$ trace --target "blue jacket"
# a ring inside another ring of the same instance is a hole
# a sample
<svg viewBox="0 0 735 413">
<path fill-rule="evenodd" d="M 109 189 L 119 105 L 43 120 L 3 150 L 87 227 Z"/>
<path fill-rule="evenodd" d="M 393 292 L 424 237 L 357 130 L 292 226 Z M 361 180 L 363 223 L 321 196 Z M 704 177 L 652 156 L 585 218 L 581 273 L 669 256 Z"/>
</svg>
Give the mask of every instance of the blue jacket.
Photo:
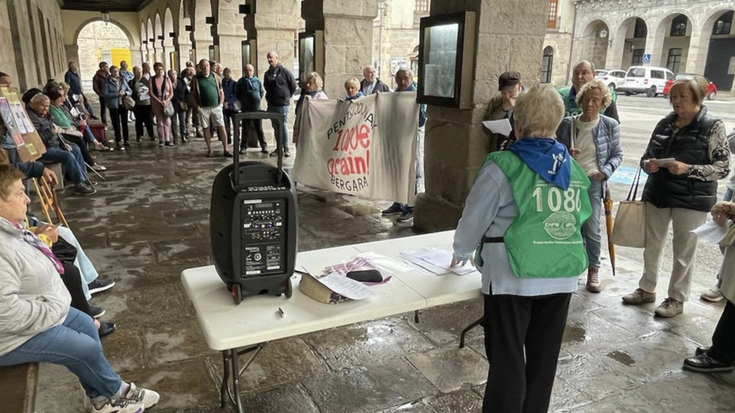
<svg viewBox="0 0 735 413">
<path fill-rule="evenodd" d="M 230 78 L 222 78 L 222 87 L 224 94 L 224 101 L 228 103 L 229 110 L 233 110 L 233 105 L 238 99 L 235 93 L 236 87 L 237 82 Z"/>
<path fill-rule="evenodd" d="M 235 96 L 240 100 L 242 107 L 242 112 L 261 111 L 260 103 L 265 93 L 264 88 L 257 76 L 251 78 L 243 77 L 237 81 L 235 89 Z"/>
<path fill-rule="evenodd" d="M 623 154 L 620 142 L 620 130 L 618 122 L 614 119 L 605 115 L 599 115 L 599 122 L 593 131 L 597 153 L 597 162 L 599 171 L 605 174 L 607 179 L 609 179 L 622 162 Z M 571 128 L 573 124 L 573 118 L 569 116 L 563 119 L 556 132 L 557 140 L 568 148 L 571 148 Z M 606 186 L 603 182 L 602 190 L 604 195 Z"/>
<path fill-rule="evenodd" d="M 126 82 L 119 78 L 116 86 L 111 76 L 104 83 L 103 93 L 107 107 L 111 109 L 119 109 L 122 104 L 121 99 L 119 95 L 119 91 L 123 90 L 127 96 L 132 96 L 132 91 Z"/>
<path fill-rule="evenodd" d="M 418 126 L 422 128 L 425 124 L 426 120 L 426 105 L 424 104 L 420 104 L 419 118 L 419 122 Z M 413 91 L 413 92 L 417 91 L 415 84 L 411 84 L 407 89 L 402 91 Z M 395 92 L 402 92 L 401 90 L 397 89 L 396 88 Z"/>
<path fill-rule="evenodd" d="M 71 71 L 67 71 L 64 78 L 66 83 L 69 84 L 70 88 L 69 93 L 72 95 L 82 94 L 82 88 L 79 74 Z"/>
</svg>

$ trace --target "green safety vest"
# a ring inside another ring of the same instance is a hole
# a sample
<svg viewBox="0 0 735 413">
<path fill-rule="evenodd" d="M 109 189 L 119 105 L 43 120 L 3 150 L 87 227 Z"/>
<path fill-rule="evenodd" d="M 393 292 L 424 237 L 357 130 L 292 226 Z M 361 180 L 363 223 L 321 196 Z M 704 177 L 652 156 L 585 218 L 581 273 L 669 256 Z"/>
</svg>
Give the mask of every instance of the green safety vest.
<svg viewBox="0 0 735 413">
<path fill-rule="evenodd" d="M 588 259 L 581 233 L 581 227 L 591 214 L 591 207 L 588 192 L 590 182 L 581 167 L 570 156 L 568 160 L 571 164 L 571 181 L 568 189 L 564 190 L 545 181 L 536 173 L 517 155 L 509 151 L 490 153 L 485 161 L 492 160 L 499 166 L 511 184 L 513 195 L 519 211 L 503 238 L 512 271 L 519 278 L 549 278 L 576 277 L 588 268 Z M 481 245 L 477 253 L 481 253 Z"/>
</svg>

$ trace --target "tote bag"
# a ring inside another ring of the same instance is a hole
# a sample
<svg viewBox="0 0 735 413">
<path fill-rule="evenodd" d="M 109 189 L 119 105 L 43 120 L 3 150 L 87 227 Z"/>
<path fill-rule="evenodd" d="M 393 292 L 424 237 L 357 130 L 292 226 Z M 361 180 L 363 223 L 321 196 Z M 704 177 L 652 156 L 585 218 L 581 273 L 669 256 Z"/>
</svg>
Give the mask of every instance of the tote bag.
<svg viewBox="0 0 735 413">
<path fill-rule="evenodd" d="M 646 235 L 645 226 L 645 202 L 641 200 L 636 200 L 640 179 L 641 171 L 640 167 L 636 172 L 635 176 L 626 200 L 620 202 L 615 218 L 612 236 L 612 242 L 617 245 L 638 248 L 644 248 Z"/>
</svg>

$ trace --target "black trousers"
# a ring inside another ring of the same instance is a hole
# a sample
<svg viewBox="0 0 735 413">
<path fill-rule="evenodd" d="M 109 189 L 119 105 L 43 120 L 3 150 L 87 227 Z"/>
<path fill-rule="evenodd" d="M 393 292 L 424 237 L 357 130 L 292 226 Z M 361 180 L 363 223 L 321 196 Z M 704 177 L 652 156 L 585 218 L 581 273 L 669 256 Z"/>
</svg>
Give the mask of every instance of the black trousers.
<svg viewBox="0 0 735 413">
<path fill-rule="evenodd" d="M 80 311 L 92 316 L 92 312 L 89 304 L 84 294 L 81 275 L 78 269 L 72 264 L 62 262 L 65 273 L 61 277 L 71 297 L 71 307 L 75 308 Z"/>
<path fill-rule="evenodd" d="M 63 134 L 63 138 L 67 141 L 76 144 L 79 148 L 85 163 L 91 166 L 95 165 L 95 161 L 91 156 L 88 151 L 87 144 L 83 138 L 72 135 Z"/>
<path fill-rule="evenodd" d="M 566 293 L 532 297 L 509 295 L 494 295 L 484 295 L 484 322 L 486 350 L 490 366 L 482 413 L 547 413 L 549 405 L 571 294 Z"/>
<path fill-rule="evenodd" d="M 248 139 L 251 133 L 251 128 L 255 129 L 260 146 L 264 149 L 267 148 L 267 143 L 266 143 L 262 126 L 262 119 L 247 119 L 242 121 L 243 125 L 243 133 L 241 134 L 241 138 L 240 149 L 244 151 L 248 148 Z"/>
<path fill-rule="evenodd" d="M 149 138 L 153 140 L 154 136 L 152 118 L 152 110 L 150 105 L 141 105 L 137 104 L 133 107 L 133 111 L 135 116 L 135 122 L 136 138 L 142 138 L 144 131 L 144 125 L 146 131 Z"/>
<path fill-rule="evenodd" d="M 115 137 L 115 141 L 118 145 L 122 142 L 127 143 L 129 133 L 128 128 L 127 109 L 123 106 L 120 108 L 115 109 L 111 108 L 109 109 Z"/>
<path fill-rule="evenodd" d="M 99 96 L 100 106 L 100 117 L 103 124 L 107 125 L 106 104 L 106 102 L 103 96 Z"/>
<path fill-rule="evenodd" d="M 735 362 L 735 304 L 727 300 L 725 308 L 712 336 L 712 345 L 707 354 L 714 359 L 725 364 L 730 364 Z"/>
</svg>

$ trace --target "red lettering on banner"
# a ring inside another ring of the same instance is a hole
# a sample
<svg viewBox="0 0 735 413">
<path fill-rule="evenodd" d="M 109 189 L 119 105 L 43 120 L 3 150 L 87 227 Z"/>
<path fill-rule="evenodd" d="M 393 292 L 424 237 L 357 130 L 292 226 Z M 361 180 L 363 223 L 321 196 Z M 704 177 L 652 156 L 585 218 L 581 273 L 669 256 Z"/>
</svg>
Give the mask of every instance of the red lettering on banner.
<svg viewBox="0 0 735 413">
<path fill-rule="evenodd" d="M 370 158 L 370 150 L 369 152 L 371 126 L 364 122 L 363 124 L 346 129 L 340 129 L 336 131 L 337 138 L 332 149 L 335 153 L 335 156 L 327 161 L 327 168 L 328 172 L 332 177 L 332 183 L 341 189 L 356 190 L 360 190 L 367 187 L 367 178 L 363 176 L 369 174 Z M 334 176 L 341 175 L 347 176 L 356 175 L 363 175 L 354 185 L 345 185 L 345 181 Z M 352 151 L 358 152 L 354 156 Z M 364 154 L 358 153 L 364 151 Z"/>
</svg>

